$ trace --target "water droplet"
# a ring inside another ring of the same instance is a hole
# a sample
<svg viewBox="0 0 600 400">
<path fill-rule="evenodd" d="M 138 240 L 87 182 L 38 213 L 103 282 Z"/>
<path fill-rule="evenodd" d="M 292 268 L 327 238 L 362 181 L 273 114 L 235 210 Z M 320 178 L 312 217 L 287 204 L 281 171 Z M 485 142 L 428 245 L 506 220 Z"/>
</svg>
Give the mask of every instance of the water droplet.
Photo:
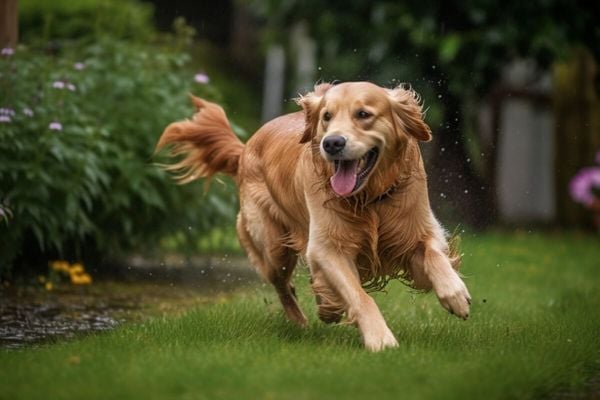
<svg viewBox="0 0 600 400">
<path fill-rule="evenodd" d="M 466 162 L 469 163 L 471 162 L 471 159 L 469 158 L 467 158 Z"/>
<path fill-rule="evenodd" d="M 322 69 L 322 68 L 320 65 L 317 69 L 319 70 L 317 71 L 321 71 Z"/>
<path fill-rule="evenodd" d="M 468 194 L 469 191 L 466 189 L 464 191 L 465 194 Z"/>
<path fill-rule="evenodd" d="M 442 94 L 438 94 L 437 98 L 438 96 L 438 99 L 442 99 L 443 95 L 442 97 Z"/>
<path fill-rule="evenodd" d="M 444 152 L 445 150 L 444 146 L 443 148 L 442 146 L 441 151 Z"/>
</svg>

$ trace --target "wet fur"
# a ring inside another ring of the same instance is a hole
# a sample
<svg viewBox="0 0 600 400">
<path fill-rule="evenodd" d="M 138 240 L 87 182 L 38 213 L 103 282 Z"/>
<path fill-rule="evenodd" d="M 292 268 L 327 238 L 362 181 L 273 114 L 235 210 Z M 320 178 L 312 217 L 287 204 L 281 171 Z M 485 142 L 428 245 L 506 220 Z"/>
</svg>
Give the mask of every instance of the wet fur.
<svg viewBox="0 0 600 400">
<path fill-rule="evenodd" d="M 239 187 L 240 207 L 237 222 L 238 237 L 252 264 L 266 280 L 274 285 L 288 318 L 302 325 L 306 323 L 306 318 L 298 306 L 291 279 L 299 255 L 305 256 L 311 271 L 312 288 L 316 295 L 320 318 L 326 322 L 339 322 L 344 313 L 350 322 L 357 324 L 367 348 L 375 351 L 398 345 L 374 303 L 364 291 L 382 289 L 390 279 L 401 278 L 415 288 L 425 290 L 434 289 L 444 307 L 463 318 L 468 316 L 469 294 L 456 273 L 460 259 L 449 247 L 445 232 L 431 212 L 428 198 L 426 177 L 418 142 L 431 139 L 431 131 L 424 121 L 420 100 L 415 92 L 404 86 L 388 90 L 365 82 L 338 85 L 322 84 L 297 100 L 303 111 L 282 116 L 266 124 L 244 145 L 234 136 L 221 106 L 193 97 L 197 110 L 192 120 L 172 123 L 163 134 L 156 148 L 168 147 L 173 156 L 183 157 L 180 161 L 165 168 L 176 172 L 183 183 L 222 172 L 231 176 Z M 346 198 L 337 197 L 330 188 L 329 179 L 333 172 L 332 163 L 324 160 L 319 151 L 320 140 L 328 133 L 321 118 L 324 106 L 335 106 L 342 110 L 351 107 L 350 101 L 362 101 L 377 112 L 376 128 L 369 131 L 346 116 L 337 120 L 352 132 L 353 141 L 375 135 L 386 144 L 380 152 L 380 160 L 362 191 Z"/>
</svg>

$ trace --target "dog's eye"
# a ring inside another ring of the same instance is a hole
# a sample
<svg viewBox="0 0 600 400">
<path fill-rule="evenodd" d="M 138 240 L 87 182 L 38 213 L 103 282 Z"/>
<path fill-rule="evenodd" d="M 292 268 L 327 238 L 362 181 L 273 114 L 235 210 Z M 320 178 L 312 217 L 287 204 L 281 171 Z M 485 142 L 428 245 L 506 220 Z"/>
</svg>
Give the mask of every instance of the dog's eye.
<svg viewBox="0 0 600 400">
<path fill-rule="evenodd" d="M 327 121 L 326 122 L 331 120 L 332 116 L 330 112 L 325 112 L 322 117 L 323 121 Z"/>
<path fill-rule="evenodd" d="M 366 119 L 372 116 L 372 114 L 364 110 L 358 110 L 356 113 L 356 117 L 359 119 Z"/>
</svg>

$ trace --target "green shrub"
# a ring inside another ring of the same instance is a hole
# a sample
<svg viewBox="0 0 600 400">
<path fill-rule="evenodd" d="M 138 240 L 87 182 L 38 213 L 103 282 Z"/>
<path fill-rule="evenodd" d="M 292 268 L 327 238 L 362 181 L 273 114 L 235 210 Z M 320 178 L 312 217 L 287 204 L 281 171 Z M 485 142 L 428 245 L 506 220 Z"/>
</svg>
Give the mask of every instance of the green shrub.
<svg viewBox="0 0 600 400">
<path fill-rule="evenodd" d="M 130 249 L 153 248 L 164 235 L 183 232 L 190 243 L 195 242 L 199 233 L 207 232 L 218 223 L 231 223 L 236 209 L 235 193 L 231 183 L 212 183 L 210 194 L 204 194 L 202 184 L 178 186 L 162 171 L 153 164 L 154 145 L 167 123 L 191 115 L 193 110 L 187 99 L 188 92 L 215 98 L 219 93 L 211 85 L 194 82 L 194 72 L 187 68 L 189 58 L 186 54 L 160 47 L 105 38 L 86 46 L 66 48 L 58 56 L 28 48 L 20 48 L 11 56 L 5 55 L 0 58 L 0 147 L 0 273 L 6 273 L 17 255 L 39 254 L 79 258 L 88 248 L 110 258 Z"/>
<path fill-rule="evenodd" d="M 27 42 L 67 39 L 90 40 L 108 33 L 114 38 L 142 41 L 148 39 L 155 35 L 152 23 L 153 8 L 151 4 L 130 0 L 19 0 L 19 20 L 22 39 Z"/>
</svg>

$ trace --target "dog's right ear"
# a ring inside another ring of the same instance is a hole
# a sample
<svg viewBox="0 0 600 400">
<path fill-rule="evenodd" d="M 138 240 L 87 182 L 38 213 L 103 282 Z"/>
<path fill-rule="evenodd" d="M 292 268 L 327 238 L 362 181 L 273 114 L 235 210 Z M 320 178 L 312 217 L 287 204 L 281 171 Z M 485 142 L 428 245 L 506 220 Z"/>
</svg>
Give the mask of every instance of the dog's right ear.
<svg viewBox="0 0 600 400">
<path fill-rule="evenodd" d="M 306 143 L 312 141 L 316 133 L 319 117 L 319 112 L 324 94 L 334 85 L 327 83 L 323 83 L 321 84 L 315 85 L 314 90 L 296 99 L 296 103 L 301 106 L 305 114 L 305 129 L 299 143 Z"/>
</svg>

